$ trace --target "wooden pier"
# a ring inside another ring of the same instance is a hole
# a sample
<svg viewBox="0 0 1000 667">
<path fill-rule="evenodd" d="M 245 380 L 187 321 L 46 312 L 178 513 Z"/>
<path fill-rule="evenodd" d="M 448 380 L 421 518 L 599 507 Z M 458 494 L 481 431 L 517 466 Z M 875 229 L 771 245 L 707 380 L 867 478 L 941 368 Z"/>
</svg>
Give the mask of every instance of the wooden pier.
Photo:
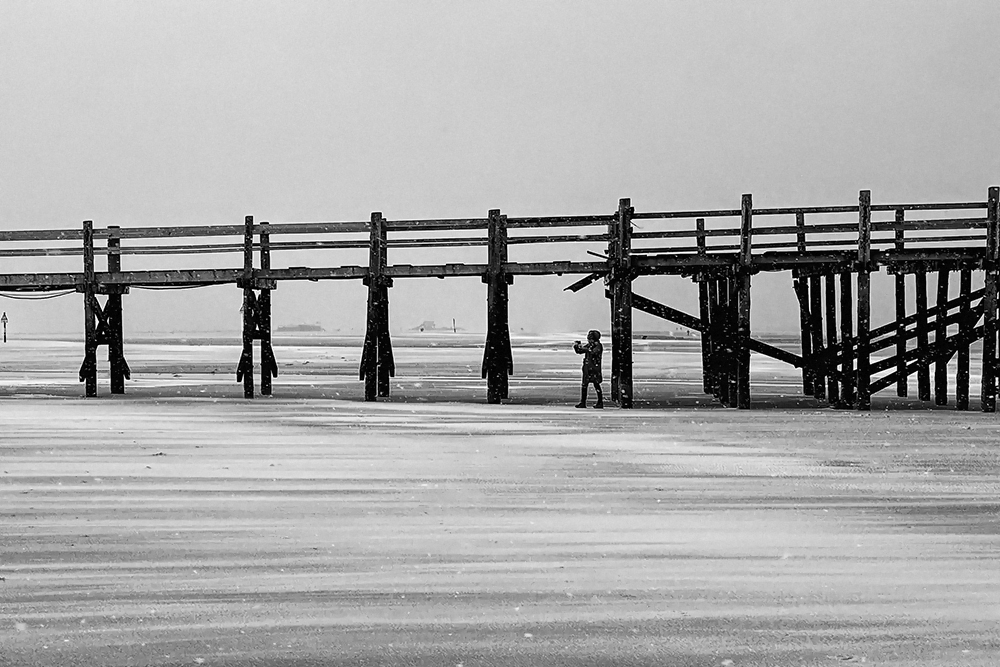
<svg viewBox="0 0 1000 667">
<path fill-rule="evenodd" d="M 949 400 L 948 362 L 958 357 L 952 392 L 957 410 L 970 408 L 971 343 L 982 340 L 980 409 L 995 412 L 997 391 L 998 187 L 990 187 L 984 201 L 949 203 L 873 204 L 869 190 L 860 191 L 857 203 L 842 206 L 754 208 L 751 194 L 744 194 L 737 209 L 637 212 L 625 198 L 612 213 L 583 216 L 510 217 L 492 209 L 485 218 L 390 220 L 375 211 L 369 221 L 256 223 L 248 216 L 242 225 L 96 228 L 87 220 L 80 229 L 0 231 L 0 270 L 5 258 L 82 256 L 80 272 L 0 273 L 0 292 L 76 291 L 83 294 L 85 349 L 79 376 L 87 396 L 97 396 L 98 347 L 108 347 L 111 393 L 124 393 L 130 370 L 124 354 L 124 298 L 132 287 L 191 287 L 232 284 L 243 292 L 243 349 L 235 371 L 248 399 L 255 395 L 254 371 L 260 372 L 260 393 L 269 395 L 279 367 L 271 343 L 271 293 L 282 280 L 362 280 L 368 288 L 367 325 L 359 372 L 366 401 L 388 396 L 395 369 L 389 323 L 390 287 L 401 278 L 479 276 L 486 286 L 488 323 L 481 371 L 490 404 L 509 398 L 508 378 L 515 370 L 508 323 L 510 290 L 516 276 L 577 274 L 583 276 L 565 289 L 574 292 L 602 282 L 610 303 L 611 398 L 623 408 L 633 407 L 632 311 L 638 310 L 700 332 L 704 390 L 727 406 L 747 409 L 751 406 L 750 353 L 765 355 L 802 369 L 802 392 L 841 408 L 870 409 L 872 394 L 892 388 L 905 397 L 908 377 L 916 374 L 919 400 L 945 406 Z M 793 287 L 788 303 L 800 312 L 801 346 L 793 352 L 752 337 L 751 278 L 761 272 L 791 272 Z M 691 315 L 632 291 L 637 276 L 676 275 L 690 278 L 697 286 L 700 312 Z M 122 256 L 163 255 L 174 258 L 202 254 L 242 256 L 242 266 L 225 269 L 140 270 L 123 266 Z M 484 263 L 390 264 L 391 249 L 430 248 L 443 257 L 453 248 L 485 247 Z M 883 270 L 894 277 L 894 320 L 872 326 L 871 276 Z M 533 243 L 551 248 L 551 261 L 509 262 L 509 247 Z M 297 251 L 320 251 L 331 259 L 312 266 L 274 266 L 272 259 L 293 257 Z M 368 249 L 367 266 L 336 262 L 338 250 Z M 928 305 L 928 273 L 935 273 L 934 304 Z M 907 312 L 907 285 L 915 292 L 914 312 Z M 949 297 L 953 272 L 957 274 L 958 297 Z M 106 271 L 97 271 L 97 256 L 106 256 Z M 259 364 L 254 361 L 254 341 L 259 341 Z"/>
</svg>

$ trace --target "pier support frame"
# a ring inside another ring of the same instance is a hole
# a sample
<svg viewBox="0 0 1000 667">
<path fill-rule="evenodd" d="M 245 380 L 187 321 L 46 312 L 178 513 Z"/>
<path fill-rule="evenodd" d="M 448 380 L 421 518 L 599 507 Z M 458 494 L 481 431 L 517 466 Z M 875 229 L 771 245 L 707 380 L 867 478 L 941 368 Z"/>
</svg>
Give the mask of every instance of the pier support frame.
<svg viewBox="0 0 1000 667">
<path fill-rule="evenodd" d="M 513 374 L 513 363 L 509 329 L 509 285 L 513 284 L 513 276 L 505 271 L 508 258 L 507 237 L 507 216 L 501 214 L 499 209 L 492 209 L 488 215 L 488 262 L 486 272 L 482 279 L 487 286 L 487 333 L 480 376 L 487 381 L 487 403 L 498 404 L 509 397 L 509 376 Z"/>
<path fill-rule="evenodd" d="M 611 309 L 612 359 L 611 368 L 611 399 L 624 409 L 633 408 L 632 293 L 631 239 L 631 217 L 634 212 L 628 197 L 619 200 L 618 210 L 609 226 L 609 257 L 611 268 L 608 275 L 608 293 Z"/>
<path fill-rule="evenodd" d="M 368 274 L 364 281 L 368 288 L 366 335 L 363 348 L 359 376 L 365 383 L 365 401 L 375 401 L 377 397 L 388 397 L 390 393 L 390 378 L 395 376 L 394 358 L 391 343 L 389 324 L 389 307 L 388 290 L 392 285 L 392 278 L 386 275 L 387 259 L 387 231 L 385 221 L 380 212 L 372 212 L 370 222 L 369 263 Z"/>
</svg>

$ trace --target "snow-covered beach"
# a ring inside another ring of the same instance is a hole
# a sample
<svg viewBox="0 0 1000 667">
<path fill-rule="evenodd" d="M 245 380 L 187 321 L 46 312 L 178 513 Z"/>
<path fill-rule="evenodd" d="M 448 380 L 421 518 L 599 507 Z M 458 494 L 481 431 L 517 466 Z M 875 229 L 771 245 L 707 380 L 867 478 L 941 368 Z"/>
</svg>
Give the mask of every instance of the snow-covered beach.
<svg viewBox="0 0 1000 667">
<path fill-rule="evenodd" d="M 562 335 L 516 338 L 510 404 L 486 405 L 479 338 L 436 333 L 395 339 L 397 370 L 390 400 L 364 404 L 356 369 L 361 350 L 353 339 L 275 338 L 280 372 L 272 396 L 246 401 L 233 376 L 239 348 L 208 336 L 126 344 L 133 375 L 124 396 L 110 396 L 102 358 L 100 398 L 85 400 L 76 377 L 83 345 L 65 341 L 12 341 L 0 350 L 0 488 L 4 517 L 0 556 L 0 663 L 14 665 L 318 665 L 322 664 L 573 665 L 991 665 L 997 663 L 998 540 L 996 414 L 913 408 L 917 403 L 880 394 L 871 413 L 836 411 L 801 395 L 797 370 L 754 356 L 754 411 L 721 409 L 701 392 L 700 351 L 696 341 L 636 340 L 636 410 L 576 410 L 580 361 Z"/>
</svg>

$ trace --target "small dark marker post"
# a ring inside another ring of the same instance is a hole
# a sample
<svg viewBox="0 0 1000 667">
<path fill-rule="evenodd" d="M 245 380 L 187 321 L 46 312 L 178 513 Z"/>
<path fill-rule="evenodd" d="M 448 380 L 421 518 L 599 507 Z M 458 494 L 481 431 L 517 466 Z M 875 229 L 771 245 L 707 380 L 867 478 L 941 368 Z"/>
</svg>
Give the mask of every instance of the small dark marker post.
<svg viewBox="0 0 1000 667">
<path fill-rule="evenodd" d="M 7 341 L 7 326 L 8 320 L 5 310 L 0 318 L 0 322 L 3 326 L 3 342 L 6 343 Z"/>
</svg>

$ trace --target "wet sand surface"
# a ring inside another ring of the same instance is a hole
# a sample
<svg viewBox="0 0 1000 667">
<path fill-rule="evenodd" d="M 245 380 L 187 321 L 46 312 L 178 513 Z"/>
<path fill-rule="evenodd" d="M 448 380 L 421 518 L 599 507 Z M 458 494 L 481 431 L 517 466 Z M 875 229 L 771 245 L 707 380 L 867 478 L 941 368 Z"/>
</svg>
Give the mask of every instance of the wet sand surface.
<svg viewBox="0 0 1000 667">
<path fill-rule="evenodd" d="M 871 413 L 832 410 L 801 395 L 798 371 L 754 356 L 754 411 L 721 409 L 702 393 L 697 344 L 636 341 L 637 410 L 577 410 L 579 359 L 561 342 L 538 339 L 517 343 L 510 404 L 486 406 L 480 349 L 441 338 L 435 344 L 397 342 L 392 398 L 373 404 L 359 401 L 358 346 L 280 344 L 275 396 L 246 401 L 232 374 L 240 352 L 235 346 L 138 344 L 125 347 L 134 374 L 125 396 L 109 396 L 102 358 L 100 398 L 85 400 L 75 376 L 83 346 L 56 342 L 11 342 L 0 352 L 0 578 L 0 665 L 262 665 L 719 665 L 994 665 L 1000 663 L 999 525 L 997 415 L 972 411 L 913 409 L 917 402 L 880 393 Z"/>
</svg>

